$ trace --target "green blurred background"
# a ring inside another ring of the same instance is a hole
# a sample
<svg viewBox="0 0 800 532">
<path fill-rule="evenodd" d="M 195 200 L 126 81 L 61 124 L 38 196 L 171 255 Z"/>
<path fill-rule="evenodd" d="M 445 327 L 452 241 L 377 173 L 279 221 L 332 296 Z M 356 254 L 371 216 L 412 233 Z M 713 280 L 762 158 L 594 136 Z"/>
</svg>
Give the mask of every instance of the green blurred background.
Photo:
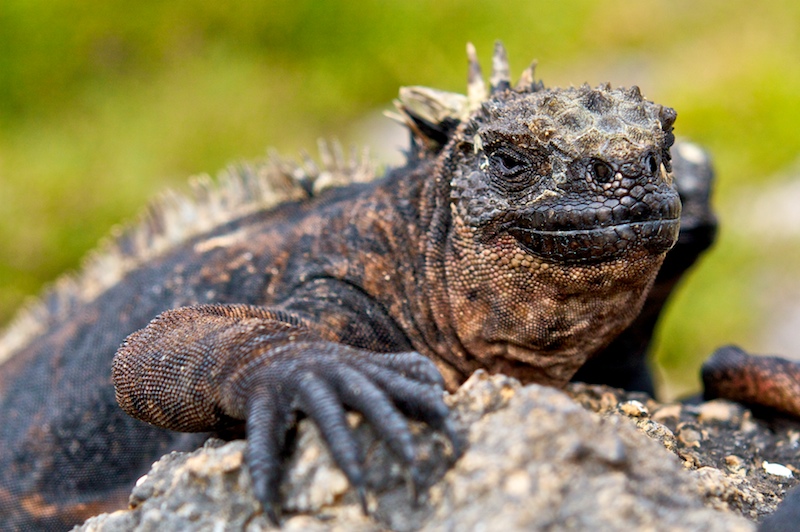
<svg viewBox="0 0 800 532">
<path fill-rule="evenodd" d="M 800 324 L 798 268 L 800 264 L 800 6 L 797 2 L 695 1 L 537 1 L 471 2 L 454 0 L 331 2 L 304 0 L 218 3 L 182 0 L 162 2 L 4 0 L 0 5 L 0 325 L 10 320 L 16 307 L 64 271 L 78 269 L 81 257 L 115 224 L 130 219 L 160 188 L 181 186 L 189 175 L 216 171 L 232 161 L 260 157 L 270 145 L 291 156 L 321 137 L 337 137 L 345 142 L 377 141 L 387 153 L 400 146 L 387 120 L 377 118 L 402 85 L 420 84 L 462 92 L 465 84 L 465 42 L 472 41 L 487 64 L 495 38 L 505 41 L 515 73 L 537 57 L 546 85 L 610 82 L 614 85 L 639 84 L 647 97 L 678 109 L 677 132 L 710 148 L 718 165 L 717 206 L 724 226 L 718 244 L 684 285 L 660 331 L 658 356 L 669 397 L 698 387 L 695 375 L 701 359 L 720 343 L 737 342 L 753 350 L 795 351 Z"/>
</svg>

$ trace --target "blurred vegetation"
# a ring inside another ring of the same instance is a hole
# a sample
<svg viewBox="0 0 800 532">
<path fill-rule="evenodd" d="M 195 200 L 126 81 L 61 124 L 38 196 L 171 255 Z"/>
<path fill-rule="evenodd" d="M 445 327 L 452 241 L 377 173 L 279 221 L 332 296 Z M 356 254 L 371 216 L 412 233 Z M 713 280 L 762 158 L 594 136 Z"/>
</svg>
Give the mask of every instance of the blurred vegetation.
<svg viewBox="0 0 800 532">
<path fill-rule="evenodd" d="M 711 148 L 720 172 L 717 201 L 722 219 L 745 219 L 748 213 L 733 209 L 743 192 L 767 187 L 797 160 L 800 149 L 800 4 L 786 1 L 755 3 L 740 0 L 608 2 L 507 0 L 501 3 L 447 0 L 332 2 L 306 0 L 218 3 L 181 0 L 162 2 L 4 0 L 0 6 L 0 324 L 10 319 L 15 308 L 62 272 L 79 268 L 80 259 L 114 224 L 131 218 L 160 188 L 180 185 L 190 174 L 215 171 L 231 161 L 259 156 L 271 145 L 290 155 L 324 137 L 335 136 L 347 142 L 370 137 L 364 122 L 374 111 L 387 108 L 400 85 L 421 84 L 451 90 L 463 90 L 465 73 L 464 43 L 472 40 L 487 63 L 494 39 L 503 39 L 517 73 L 534 57 L 540 61 L 539 73 L 548 85 L 611 82 L 615 85 L 639 84 L 648 97 L 679 110 L 678 132 Z M 768 304 L 762 296 L 764 286 L 781 288 L 783 281 L 761 282 L 766 274 L 792 278 L 800 259 L 795 241 L 766 246 L 724 228 L 718 245 L 684 287 L 662 329 L 659 356 L 673 393 L 693 387 L 699 359 L 720 343 L 735 341 L 757 350 Z"/>
</svg>

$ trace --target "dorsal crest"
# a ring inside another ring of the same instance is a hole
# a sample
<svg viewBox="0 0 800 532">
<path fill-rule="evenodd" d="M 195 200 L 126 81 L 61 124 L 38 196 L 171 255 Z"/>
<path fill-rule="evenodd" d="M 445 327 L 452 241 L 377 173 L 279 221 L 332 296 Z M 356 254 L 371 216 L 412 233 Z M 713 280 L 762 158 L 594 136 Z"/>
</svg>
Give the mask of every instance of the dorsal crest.
<svg viewBox="0 0 800 532">
<path fill-rule="evenodd" d="M 338 142 L 319 142 L 319 163 L 305 152 L 299 164 L 282 158 L 272 151 L 265 160 L 227 167 L 215 182 L 205 174 L 189 180 L 189 190 L 183 193 L 166 190 L 143 211 L 135 222 L 116 227 L 100 246 L 87 255 L 80 270 L 60 277 L 37 299 L 32 300 L 21 309 L 6 329 L 0 331 L 0 362 L 41 333 L 56 320 L 67 316 L 80 305 L 92 300 L 138 266 L 206 231 L 259 210 L 267 210 L 283 202 L 309 200 L 325 189 L 374 180 L 378 173 L 368 151 L 346 153 Z"/>
</svg>

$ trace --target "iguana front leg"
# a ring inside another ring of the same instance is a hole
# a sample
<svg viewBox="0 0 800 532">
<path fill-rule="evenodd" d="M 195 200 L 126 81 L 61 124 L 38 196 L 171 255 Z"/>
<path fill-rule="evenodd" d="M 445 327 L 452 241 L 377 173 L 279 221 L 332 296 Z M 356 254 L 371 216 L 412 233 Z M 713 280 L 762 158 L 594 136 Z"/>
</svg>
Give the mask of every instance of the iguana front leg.
<svg viewBox="0 0 800 532">
<path fill-rule="evenodd" d="M 337 343 L 333 333 L 292 313 L 243 305 L 203 305 L 168 311 L 157 317 L 145 328 L 129 336 L 114 357 L 113 378 L 118 402 L 129 415 L 164 428 L 185 432 L 220 431 L 245 421 L 248 438 L 247 459 L 256 495 L 273 521 L 278 520 L 275 511 L 287 432 L 293 427 L 298 411 L 310 417 L 318 427 L 334 459 L 364 502 L 363 457 L 346 421 L 345 408 L 360 412 L 408 468 L 416 483 L 415 452 L 406 417 L 421 420 L 452 437 L 454 433 L 442 395 L 444 383 L 433 362 L 416 353 L 381 354 Z"/>
</svg>

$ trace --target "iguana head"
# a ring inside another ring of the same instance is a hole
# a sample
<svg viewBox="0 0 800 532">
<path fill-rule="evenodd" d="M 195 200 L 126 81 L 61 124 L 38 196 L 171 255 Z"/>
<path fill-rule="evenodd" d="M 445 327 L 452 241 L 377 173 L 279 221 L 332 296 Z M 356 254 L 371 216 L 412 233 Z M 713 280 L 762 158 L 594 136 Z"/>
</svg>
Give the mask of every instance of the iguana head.
<svg viewBox="0 0 800 532">
<path fill-rule="evenodd" d="M 469 46 L 470 72 L 468 96 L 460 96 L 417 88 L 401 93 L 400 108 L 414 133 L 414 156 L 439 158 L 440 179 L 448 179 L 450 219 L 446 260 L 449 307 L 459 340 L 469 354 L 480 359 L 483 365 L 514 373 L 528 380 L 559 384 L 566 382 L 582 363 L 626 327 L 636 316 L 666 254 L 678 238 L 681 204 L 671 180 L 670 151 L 675 111 L 644 99 L 638 88 L 613 89 L 609 86 L 547 89 L 533 80 L 531 67 L 515 88 L 509 82 L 504 49 L 496 46 L 490 92 L 485 90 L 473 49 Z"/>
</svg>

